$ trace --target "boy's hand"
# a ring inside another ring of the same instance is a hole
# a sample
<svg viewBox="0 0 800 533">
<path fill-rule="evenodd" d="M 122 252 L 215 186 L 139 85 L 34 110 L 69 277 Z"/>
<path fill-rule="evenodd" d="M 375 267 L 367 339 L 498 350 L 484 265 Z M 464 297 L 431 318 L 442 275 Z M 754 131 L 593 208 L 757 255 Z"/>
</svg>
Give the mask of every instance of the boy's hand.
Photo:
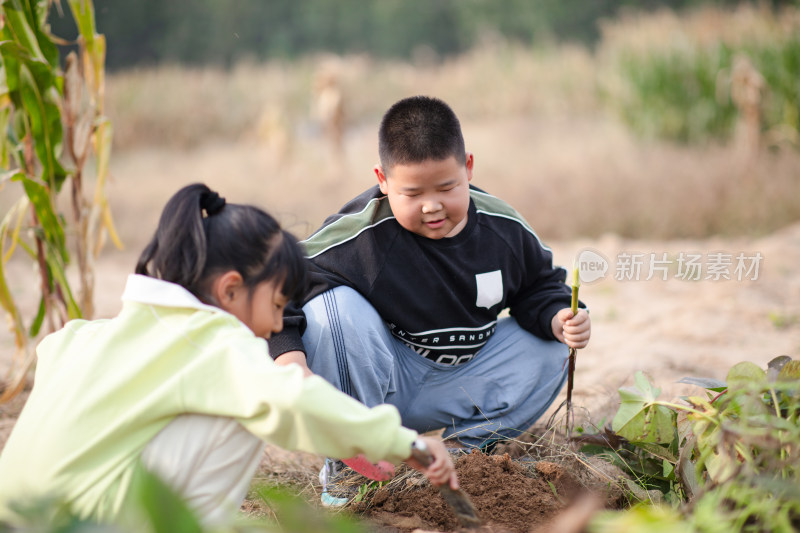
<svg viewBox="0 0 800 533">
<path fill-rule="evenodd" d="M 433 458 L 433 462 L 427 467 L 424 466 L 412 456 L 404 460 L 408 465 L 421 472 L 436 486 L 448 483 L 451 489 L 458 490 L 459 486 L 457 476 L 453 462 L 442 441 L 432 437 L 418 437 L 418 440 L 424 441 L 427 448 Z"/>
<path fill-rule="evenodd" d="M 591 325 L 588 312 L 584 309 L 579 309 L 577 315 L 573 316 L 572 310 L 568 307 L 559 311 L 553 318 L 551 322 L 552 330 L 556 339 L 570 347 L 570 348 L 581 349 L 587 346 L 591 332 Z"/>
</svg>

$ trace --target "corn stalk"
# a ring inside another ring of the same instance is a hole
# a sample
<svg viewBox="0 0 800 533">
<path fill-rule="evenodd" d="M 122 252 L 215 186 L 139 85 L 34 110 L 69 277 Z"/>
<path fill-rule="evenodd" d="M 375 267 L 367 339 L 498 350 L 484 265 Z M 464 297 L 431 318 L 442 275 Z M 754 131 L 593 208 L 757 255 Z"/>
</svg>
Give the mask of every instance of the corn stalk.
<svg viewBox="0 0 800 533">
<path fill-rule="evenodd" d="M 61 327 L 69 319 L 93 316 L 94 263 L 107 234 L 120 248 L 105 195 L 112 131 L 110 121 L 103 115 L 105 39 L 95 31 L 94 10 L 92 0 L 69 0 L 69 7 L 79 30 L 77 41 L 80 54 L 69 53 L 62 70 L 57 44 L 69 44 L 51 35 L 46 21 L 52 0 L 2 0 L 0 16 L 0 124 L 3 134 L 0 138 L 0 192 L 12 181 L 20 183 L 24 192 L 0 223 L 0 304 L 8 316 L 15 343 L 15 353 L 5 378 L 0 377 L 0 402 L 10 399 L 22 389 L 35 359 L 34 348 L 40 337 Z M 6 266 L 17 249 L 28 255 L 39 278 L 40 297 L 37 311 L 27 324 L 11 291 Z M 58 196 L 65 184 L 69 184 L 70 214 L 66 215 L 58 210 Z M 67 268 L 71 262 L 70 248 L 77 259 L 78 286 L 76 292 L 67 278 Z M 85 168 L 90 160 L 94 160 L 95 178 L 93 188 L 87 181 Z"/>
</svg>

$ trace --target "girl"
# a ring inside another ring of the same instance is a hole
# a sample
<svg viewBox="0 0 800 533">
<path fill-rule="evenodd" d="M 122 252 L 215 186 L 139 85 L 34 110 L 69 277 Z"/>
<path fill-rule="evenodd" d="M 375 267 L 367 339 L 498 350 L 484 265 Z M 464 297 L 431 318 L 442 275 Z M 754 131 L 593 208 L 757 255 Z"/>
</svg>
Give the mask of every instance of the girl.
<svg viewBox="0 0 800 533">
<path fill-rule="evenodd" d="M 114 521 L 126 507 L 131 480 L 139 463 L 178 490 L 206 523 L 218 523 L 230 517 L 243 500 L 266 441 L 285 448 L 345 458 L 363 453 L 370 460 L 406 461 L 424 472 L 434 484 L 457 486 L 453 465 L 440 440 L 423 438 L 436 459 L 428 469 L 409 458 L 416 432 L 402 427 L 397 409 L 386 404 L 370 409 L 336 390 L 317 375 L 304 378 L 300 365 L 276 366 L 268 355 L 266 339 L 282 328 L 283 306 L 302 297 L 306 282 L 306 261 L 295 239 L 268 214 L 252 206 L 230 204 L 203 184 L 192 184 L 182 189 L 167 202 L 153 240 L 147 245 L 125 287 L 121 312 L 115 318 L 91 321 L 75 320 L 43 340 L 37 349 L 38 363 L 33 389 L 0 458 L 0 520 L 15 521 L 10 504 L 51 495 L 68 503 L 79 516 Z"/>
</svg>

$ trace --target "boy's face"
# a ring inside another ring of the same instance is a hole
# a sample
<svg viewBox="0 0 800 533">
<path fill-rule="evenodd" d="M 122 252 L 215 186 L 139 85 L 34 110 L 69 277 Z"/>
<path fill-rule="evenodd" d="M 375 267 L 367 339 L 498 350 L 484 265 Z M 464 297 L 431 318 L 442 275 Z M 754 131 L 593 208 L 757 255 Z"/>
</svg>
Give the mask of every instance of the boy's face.
<svg viewBox="0 0 800 533">
<path fill-rule="evenodd" d="M 467 152 L 465 162 L 457 161 L 455 155 L 443 160 L 428 160 L 418 163 L 404 165 L 400 164 L 393 166 L 386 174 L 379 164 L 375 169 L 381 192 L 387 195 L 390 205 L 398 223 L 407 230 L 427 238 L 436 239 L 455 236 L 466 226 L 469 203 L 469 190 L 468 183 L 472 179 L 473 155 Z"/>
</svg>

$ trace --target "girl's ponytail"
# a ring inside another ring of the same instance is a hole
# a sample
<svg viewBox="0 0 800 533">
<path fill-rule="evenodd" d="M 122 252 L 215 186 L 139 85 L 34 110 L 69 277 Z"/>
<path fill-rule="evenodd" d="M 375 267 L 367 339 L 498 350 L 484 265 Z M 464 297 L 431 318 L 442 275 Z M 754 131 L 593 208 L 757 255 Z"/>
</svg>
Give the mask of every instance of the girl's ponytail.
<svg viewBox="0 0 800 533">
<path fill-rule="evenodd" d="M 156 233 L 139 258 L 135 273 L 147 275 L 175 283 L 187 288 L 195 286 L 201 278 L 207 254 L 206 235 L 203 226 L 203 203 L 208 203 L 209 195 L 214 194 L 206 185 L 194 184 L 181 189 L 168 201 L 161 215 Z"/>
<path fill-rule="evenodd" d="M 203 184 L 192 184 L 181 189 L 168 201 L 163 211 L 154 237 L 145 248 L 137 263 L 135 272 L 179 284 L 207 303 L 214 303 L 209 296 L 210 282 L 213 276 L 229 270 L 235 270 L 241 274 L 246 285 L 252 290 L 259 282 L 276 279 L 283 283 L 284 295 L 297 302 L 304 295 L 307 281 L 306 261 L 296 239 L 281 228 L 275 219 L 260 209 L 247 205 L 227 204 L 223 198 Z"/>
</svg>

